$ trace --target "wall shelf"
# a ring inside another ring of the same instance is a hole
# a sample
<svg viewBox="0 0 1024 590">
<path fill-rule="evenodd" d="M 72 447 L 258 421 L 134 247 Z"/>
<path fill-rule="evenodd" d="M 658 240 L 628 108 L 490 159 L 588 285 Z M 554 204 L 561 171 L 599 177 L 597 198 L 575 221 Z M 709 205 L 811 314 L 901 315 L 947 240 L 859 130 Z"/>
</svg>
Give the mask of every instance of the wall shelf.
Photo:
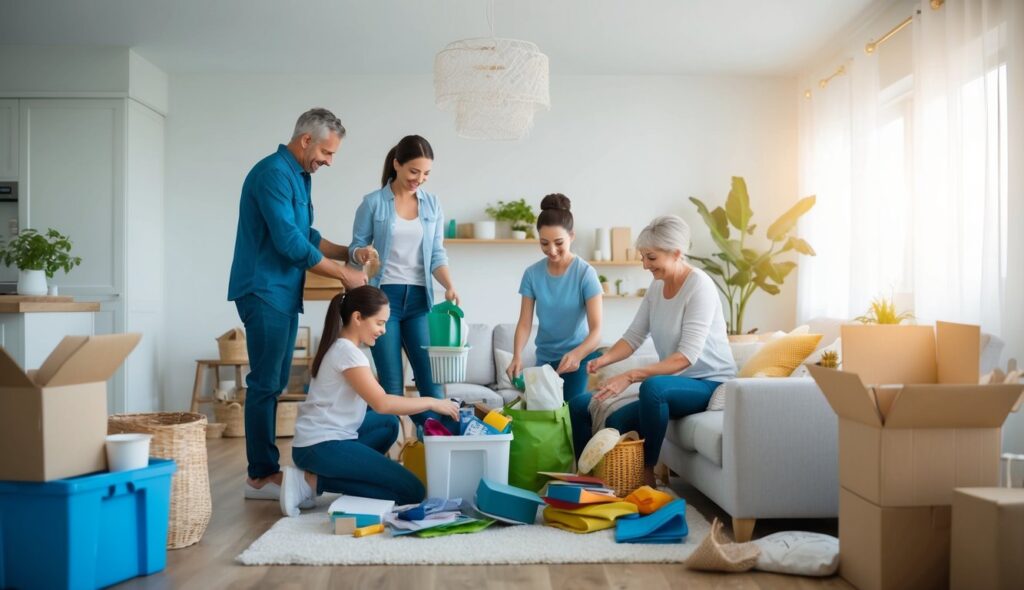
<svg viewBox="0 0 1024 590">
<path fill-rule="evenodd" d="M 594 260 L 587 260 L 588 264 L 595 266 L 642 266 L 642 260 L 604 260 L 600 261 Z"/>
</svg>

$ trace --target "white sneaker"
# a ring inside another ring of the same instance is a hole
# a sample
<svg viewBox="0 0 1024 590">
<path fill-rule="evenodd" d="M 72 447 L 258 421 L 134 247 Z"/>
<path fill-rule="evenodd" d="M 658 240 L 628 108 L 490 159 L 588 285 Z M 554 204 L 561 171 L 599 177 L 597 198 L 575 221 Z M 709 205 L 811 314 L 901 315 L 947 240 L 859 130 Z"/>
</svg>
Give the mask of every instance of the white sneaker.
<svg viewBox="0 0 1024 590">
<path fill-rule="evenodd" d="M 314 492 L 305 479 L 304 472 L 298 469 L 285 466 L 283 470 L 283 476 L 280 488 L 280 504 L 282 512 L 285 516 L 292 517 L 298 516 L 304 504 L 311 504 L 314 500 Z"/>
<path fill-rule="evenodd" d="M 252 485 L 246 480 L 244 490 L 244 496 L 246 499 L 267 500 L 280 500 L 280 492 L 281 488 L 278 484 L 271 482 L 265 483 L 261 488 L 257 488 Z M 298 507 L 302 509 L 310 509 L 315 507 L 315 498 L 311 498 L 302 502 Z"/>
</svg>

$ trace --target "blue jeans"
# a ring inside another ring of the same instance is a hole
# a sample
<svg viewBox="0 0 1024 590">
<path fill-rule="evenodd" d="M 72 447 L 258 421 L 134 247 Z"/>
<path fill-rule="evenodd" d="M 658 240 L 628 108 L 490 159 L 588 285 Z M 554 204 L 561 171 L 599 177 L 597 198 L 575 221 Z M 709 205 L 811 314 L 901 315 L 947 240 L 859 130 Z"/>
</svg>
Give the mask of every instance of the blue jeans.
<svg viewBox="0 0 1024 590">
<path fill-rule="evenodd" d="M 581 361 L 580 367 L 575 371 L 559 375 L 563 380 L 563 399 L 568 402 L 576 397 L 585 393 L 588 377 L 586 366 L 588 362 L 600 356 L 602 354 L 595 351 L 588 355 Z M 546 363 L 556 370 L 562 359 L 555 361 Z"/>
<path fill-rule="evenodd" d="M 279 460 L 280 454 L 276 444 L 276 413 L 279 394 L 286 389 L 289 379 L 298 324 L 298 314 L 285 314 L 271 306 L 257 296 L 250 294 L 236 300 L 236 307 L 246 332 L 250 371 L 246 379 L 247 392 L 244 406 L 248 476 L 254 479 L 270 476 L 280 471 Z"/>
<path fill-rule="evenodd" d="M 636 430 L 645 441 L 644 448 L 645 466 L 652 467 L 657 464 L 669 420 L 704 411 L 715 389 L 721 383 L 679 376 L 654 376 L 643 381 L 640 388 L 639 400 L 617 410 L 607 418 L 605 426 L 616 429 L 623 433 Z M 592 417 L 588 407 L 592 396 L 584 393 L 569 402 L 575 450 L 577 459 L 592 435 Z"/>
<path fill-rule="evenodd" d="M 427 313 L 429 312 L 426 288 L 421 286 L 389 284 L 380 287 L 389 300 L 391 314 L 386 325 L 386 333 L 379 338 L 371 349 L 379 380 L 386 393 L 404 396 L 402 353 L 403 349 L 412 367 L 415 384 L 421 396 L 443 398 L 442 388 L 433 382 L 428 353 L 424 347 L 430 345 Z M 409 417 L 417 424 L 422 425 L 427 418 L 441 419 L 435 412 L 424 412 Z M 441 420 L 451 427 L 454 422 Z"/>
<path fill-rule="evenodd" d="M 414 474 L 384 455 L 397 438 L 399 431 L 399 419 L 395 416 L 378 414 L 368 409 L 362 425 L 358 430 L 358 439 L 339 441 L 326 441 L 306 447 L 293 447 L 292 453 L 295 466 L 317 475 L 317 496 L 325 491 L 364 497 L 395 501 L 398 505 L 420 503 L 425 497 L 424 487 Z"/>
</svg>

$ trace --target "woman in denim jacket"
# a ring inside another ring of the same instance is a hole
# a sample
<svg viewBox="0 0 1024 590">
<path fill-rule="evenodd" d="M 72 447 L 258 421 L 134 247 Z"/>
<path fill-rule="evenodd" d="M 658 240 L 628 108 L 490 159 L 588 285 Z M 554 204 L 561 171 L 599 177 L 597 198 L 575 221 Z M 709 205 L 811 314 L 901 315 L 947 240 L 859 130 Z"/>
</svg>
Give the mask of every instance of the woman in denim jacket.
<svg viewBox="0 0 1024 590">
<path fill-rule="evenodd" d="M 452 281 L 443 244 L 444 215 L 438 198 L 420 188 L 428 180 L 433 160 L 433 151 L 426 139 L 416 134 L 405 137 L 390 150 L 385 160 L 381 188 L 365 196 L 355 215 L 350 257 L 356 264 L 370 266 L 379 259 L 379 271 L 369 282 L 382 289 L 390 301 L 391 312 L 386 331 L 373 348 L 372 353 L 382 387 L 389 394 L 404 395 L 401 353 L 403 349 L 411 364 L 417 388 L 421 396 L 443 398 L 442 389 L 433 381 L 427 352 L 423 347 L 430 344 L 427 314 L 433 304 L 433 278 L 445 289 L 445 299 L 458 304 L 459 300 Z M 419 425 L 428 417 L 437 417 L 431 411 L 411 416 Z"/>
</svg>

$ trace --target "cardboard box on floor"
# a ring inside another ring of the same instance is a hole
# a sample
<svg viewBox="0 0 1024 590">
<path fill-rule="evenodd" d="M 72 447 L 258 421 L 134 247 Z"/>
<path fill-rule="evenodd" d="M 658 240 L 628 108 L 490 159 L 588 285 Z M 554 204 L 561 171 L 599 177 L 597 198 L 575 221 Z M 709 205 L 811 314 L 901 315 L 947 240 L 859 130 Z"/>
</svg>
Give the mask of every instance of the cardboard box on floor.
<svg viewBox="0 0 1024 590">
<path fill-rule="evenodd" d="M 106 470 L 105 441 L 107 430 L 107 383 L 139 341 L 141 334 L 114 334 L 99 336 L 67 336 L 56 347 L 38 370 L 26 372 L 0 347 L 0 480 L 29 481 L 46 481 Z"/>
<path fill-rule="evenodd" d="M 954 487 L 998 485 L 1001 429 L 1008 413 L 1018 407 L 1023 385 L 978 385 L 980 330 L 977 326 L 943 323 L 931 326 L 842 326 L 843 372 L 811 365 L 810 371 L 839 418 L 840 523 L 839 530 L 841 552 L 840 575 L 859 588 L 945 588 L 949 574 L 950 507 Z"/>
<path fill-rule="evenodd" d="M 964 589 L 985 588 L 1010 590 L 1024 588 L 1024 488 L 960 488 L 954 491 L 952 509 L 950 583 L 953 590 Z"/>
<path fill-rule="evenodd" d="M 843 371 L 813 366 L 808 368 L 839 418 L 839 465 L 840 485 L 868 501 L 884 507 L 950 505 L 954 487 L 998 486 L 1002 423 L 1019 404 L 1024 384 L 979 385 L 979 327 L 939 322 L 934 329 L 929 326 L 842 325 Z"/>
</svg>

